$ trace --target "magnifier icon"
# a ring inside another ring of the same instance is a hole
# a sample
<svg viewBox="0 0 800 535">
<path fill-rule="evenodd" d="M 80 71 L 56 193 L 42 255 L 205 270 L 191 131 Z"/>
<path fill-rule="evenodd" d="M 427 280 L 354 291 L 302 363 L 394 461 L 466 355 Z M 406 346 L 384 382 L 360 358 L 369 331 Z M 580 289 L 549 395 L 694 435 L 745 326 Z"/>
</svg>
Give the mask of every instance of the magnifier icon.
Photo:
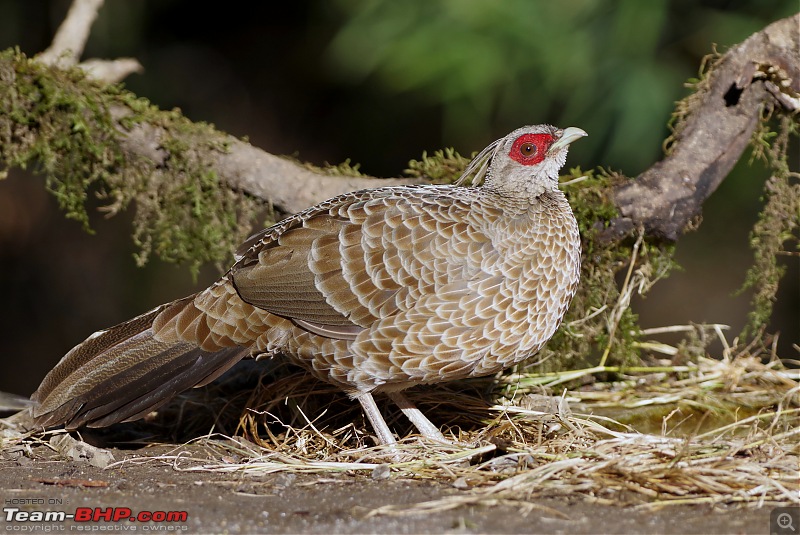
<svg viewBox="0 0 800 535">
<path fill-rule="evenodd" d="M 792 516 L 788 513 L 782 513 L 778 515 L 776 520 L 778 525 L 781 529 L 789 529 L 793 532 L 797 532 L 796 531 L 793 525 L 793 521 Z"/>
</svg>

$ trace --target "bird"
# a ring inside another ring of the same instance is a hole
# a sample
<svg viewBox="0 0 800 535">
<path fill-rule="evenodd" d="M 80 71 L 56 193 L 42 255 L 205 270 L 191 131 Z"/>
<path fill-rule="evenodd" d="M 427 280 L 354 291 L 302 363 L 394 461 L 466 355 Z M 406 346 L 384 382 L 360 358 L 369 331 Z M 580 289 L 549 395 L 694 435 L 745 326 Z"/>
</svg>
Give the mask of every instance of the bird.
<svg viewBox="0 0 800 535">
<path fill-rule="evenodd" d="M 425 438 L 447 444 L 444 434 L 403 393 L 410 387 L 494 374 L 534 355 L 555 334 L 575 293 L 580 277 L 581 249 L 578 224 L 557 180 L 571 143 L 588 134 L 580 128 L 536 125 L 522 127 L 488 145 L 467 165 L 460 179 L 453 184 L 388 186 L 342 194 L 297 213 L 249 237 L 235 253 L 233 266 L 207 289 L 163 305 L 123 323 L 95 333 L 69 351 L 45 377 L 31 398 L 34 422 L 38 427 L 94 428 L 142 418 L 184 390 L 209 384 L 243 358 L 284 356 L 320 379 L 336 386 L 361 405 L 379 443 L 392 446 L 397 441 L 374 401 L 374 394 L 385 393 Z"/>
</svg>

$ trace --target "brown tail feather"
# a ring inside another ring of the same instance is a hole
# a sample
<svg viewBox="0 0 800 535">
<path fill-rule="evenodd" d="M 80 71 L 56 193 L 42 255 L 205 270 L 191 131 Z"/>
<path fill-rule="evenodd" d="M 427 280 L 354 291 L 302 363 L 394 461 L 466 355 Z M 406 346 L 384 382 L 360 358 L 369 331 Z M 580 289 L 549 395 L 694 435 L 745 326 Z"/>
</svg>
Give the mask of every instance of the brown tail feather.
<svg viewBox="0 0 800 535">
<path fill-rule="evenodd" d="M 204 351 L 192 343 L 178 340 L 166 342 L 155 338 L 152 325 L 159 314 L 168 308 L 190 303 L 194 295 L 182 300 L 164 305 L 129 321 L 93 335 L 67 353 L 47 376 L 32 397 L 34 402 L 33 415 L 37 424 L 46 427 L 64 425 L 68 430 L 84 426 L 99 427 L 137 419 L 163 404 L 180 392 L 210 382 L 248 354 L 248 349 L 241 347 L 226 347 L 214 352 Z"/>
</svg>

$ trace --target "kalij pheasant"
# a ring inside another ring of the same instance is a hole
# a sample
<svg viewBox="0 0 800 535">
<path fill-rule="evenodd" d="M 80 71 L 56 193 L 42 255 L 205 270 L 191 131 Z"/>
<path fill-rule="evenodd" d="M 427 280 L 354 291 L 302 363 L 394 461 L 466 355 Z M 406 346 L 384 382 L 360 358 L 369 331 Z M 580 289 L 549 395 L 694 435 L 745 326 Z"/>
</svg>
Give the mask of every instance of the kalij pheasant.
<svg viewBox="0 0 800 535">
<path fill-rule="evenodd" d="M 396 441 L 373 400 L 373 393 L 386 392 L 425 437 L 443 442 L 444 436 L 401 392 L 412 386 L 496 373 L 535 354 L 557 330 L 579 281 L 580 243 L 576 220 L 557 182 L 570 143 L 586 134 L 582 129 L 540 125 L 521 128 L 487 146 L 468 166 L 461 180 L 473 175 L 473 185 L 422 185 L 387 187 L 344 194 L 312 207 L 254 235 L 242 245 L 230 270 L 207 290 L 161 306 L 120 325 L 95 333 L 65 355 L 33 394 L 35 421 L 41 426 L 100 427 L 140 418 L 182 391 L 209 383 L 246 356 L 283 354 L 320 379 L 336 385 L 361 404 L 382 444 Z"/>
</svg>

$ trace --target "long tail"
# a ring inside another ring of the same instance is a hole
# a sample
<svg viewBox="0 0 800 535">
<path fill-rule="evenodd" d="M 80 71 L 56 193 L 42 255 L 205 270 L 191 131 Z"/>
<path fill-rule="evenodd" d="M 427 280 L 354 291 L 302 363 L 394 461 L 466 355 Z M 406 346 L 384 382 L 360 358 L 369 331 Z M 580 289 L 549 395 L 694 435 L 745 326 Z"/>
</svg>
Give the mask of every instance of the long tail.
<svg viewBox="0 0 800 535">
<path fill-rule="evenodd" d="M 160 314 L 168 309 L 167 316 L 190 306 L 195 295 L 164 305 L 124 323 L 92 335 L 69 352 L 45 378 L 31 398 L 34 402 L 33 413 L 36 424 L 46 427 L 63 425 L 70 430 L 83 426 L 100 427 L 140 418 L 185 390 L 211 382 L 249 353 L 249 349 L 241 346 L 226 347 L 214 352 L 204 351 L 197 344 L 178 339 L 166 341 L 156 338 L 152 324 Z"/>
</svg>

